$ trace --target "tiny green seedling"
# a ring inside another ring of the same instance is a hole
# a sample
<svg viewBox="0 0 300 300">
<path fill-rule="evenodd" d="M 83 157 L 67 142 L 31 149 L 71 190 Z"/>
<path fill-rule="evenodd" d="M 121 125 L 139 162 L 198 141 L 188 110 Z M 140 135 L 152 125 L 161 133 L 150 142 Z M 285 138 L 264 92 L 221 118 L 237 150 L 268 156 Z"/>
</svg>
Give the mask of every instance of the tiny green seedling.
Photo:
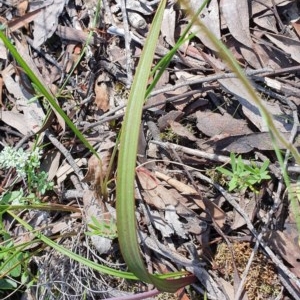
<svg viewBox="0 0 300 300">
<path fill-rule="evenodd" d="M 13 242 L 8 234 L 2 230 L 1 234 L 2 238 L 6 239 L 0 246 L 0 295 L 2 295 L 5 291 L 10 290 L 15 290 L 18 286 L 18 279 L 23 284 L 29 287 L 34 283 L 30 278 L 32 278 L 28 271 L 29 254 L 18 249 L 18 247 L 15 247 Z"/>
<path fill-rule="evenodd" d="M 94 236 L 92 235 L 97 235 L 111 239 L 113 239 L 117 237 L 117 229 L 115 221 L 112 219 L 110 219 L 109 223 L 104 221 L 100 221 L 95 217 L 93 216 L 91 217 L 92 223 L 88 224 L 88 228 L 89 227 L 93 230 L 85 233 L 87 234 L 85 235 Z"/>
<path fill-rule="evenodd" d="M 226 169 L 222 167 L 218 167 L 217 170 L 221 173 L 229 177 L 231 179 L 228 183 L 229 191 L 239 190 L 244 192 L 248 187 L 253 191 L 257 192 L 254 186 L 262 182 L 261 181 L 270 179 L 269 173 L 267 169 L 269 165 L 269 160 L 265 161 L 259 169 L 255 164 L 249 165 L 245 164 L 241 156 L 236 157 L 233 153 L 230 154 L 231 164 L 231 170 Z"/>
</svg>

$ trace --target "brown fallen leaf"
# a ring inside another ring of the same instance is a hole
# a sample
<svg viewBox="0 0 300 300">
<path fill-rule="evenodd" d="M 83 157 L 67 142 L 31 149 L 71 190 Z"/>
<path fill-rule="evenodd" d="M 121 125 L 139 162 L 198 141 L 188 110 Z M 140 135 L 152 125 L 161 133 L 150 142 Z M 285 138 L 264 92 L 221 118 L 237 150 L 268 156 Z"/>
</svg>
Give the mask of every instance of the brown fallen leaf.
<svg viewBox="0 0 300 300">
<path fill-rule="evenodd" d="M 55 150 L 47 152 L 46 153 L 43 157 L 43 158 L 40 169 L 48 174 L 48 180 L 51 181 L 56 175 L 59 168 L 61 155 L 62 155 L 61 152 L 55 149 Z"/>
<path fill-rule="evenodd" d="M 13 19 L 7 23 L 7 27 L 8 26 L 10 31 L 13 32 L 25 26 L 26 26 L 36 18 L 36 16 L 40 13 L 41 9 L 38 9 L 25 14 L 26 8 L 24 12 L 24 7 L 21 7 L 21 12 L 20 10 L 19 14 L 21 17 L 14 19 Z M 26 1 L 25 1 L 23 2 L 22 2 L 19 4 L 26 3 Z"/>
<path fill-rule="evenodd" d="M 58 186 L 61 186 L 61 183 L 66 179 L 67 175 L 72 173 L 73 172 L 75 171 L 73 169 L 65 160 L 59 167 L 56 173 L 57 183 Z M 80 167 L 85 166 L 86 164 L 86 159 L 84 158 L 76 158 L 75 161 L 77 166 Z"/>
<path fill-rule="evenodd" d="M 292 22 L 291 23 L 296 32 L 299 38 L 300 36 L 300 20 L 296 20 L 298 21 Z"/>
<path fill-rule="evenodd" d="M 253 221 L 253 217 L 254 218 L 257 211 L 257 201 L 256 203 L 255 199 L 246 199 L 245 196 L 241 196 L 239 202 L 239 204 L 241 208 L 249 217 L 251 221 Z M 246 223 L 245 219 L 235 210 L 234 213 L 234 219 L 232 224 L 231 225 L 231 230 L 235 230 L 245 225 Z"/>
<path fill-rule="evenodd" d="M 300 247 L 295 241 L 291 240 L 290 236 L 280 231 L 276 230 L 277 231 L 272 231 L 267 234 L 265 240 L 267 240 L 271 249 L 276 253 L 281 256 L 284 260 L 290 264 L 291 268 L 290 268 L 293 273 L 298 277 L 300 278 Z"/>
<path fill-rule="evenodd" d="M 150 97 L 147 101 L 147 105 L 152 106 L 154 106 L 150 109 L 154 111 L 159 110 L 164 110 L 166 104 L 166 100 L 167 98 L 165 94 L 161 93 L 160 93 L 152 97 Z M 166 86 L 169 82 L 169 73 L 168 71 L 164 71 L 162 75 L 156 84 L 154 91 Z"/>
<path fill-rule="evenodd" d="M 265 150 L 273 150 L 274 148 L 269 132 L 262 132 L 260 133 L 253 133 L 246 135 L 231 136 L 222 138 L 218 140 L 210 140 L 206 142 L 201 145 L 202 147 L 206 146 L 210 146 L 214 150 L 218 152 L 222 152 L 222 151 L 226 152 L 241 153 L 248 153 L 254 149 Z M 298 148 L 300 147 L 300 137 L 298 136 L 294 142 L 294 146 Z M 290 133 L 286 132 L 281 132 L 281 135 L 288 141 Z M 278 142 L 278 146 L 281 150 L 286 148 Z"/>
<path fill-rule="evenodd" d="M 169 122 L 175 120 L 173 121 L 177 121 L 181 119 L 184 114 L 184 113 L 180 111 L 173 110 L 169 112 L 162 116 L 158 119 L 158 124 L 157 124 L 160 130 L 164 130 L 165 128 L 169 126 Z"/>
<path fill-rule="evenodd" d="M 139 170 L 141 168 L 139 168 L 136 173 L 138 179 L 143 189 L 143 195 L 145 199 L 146 202 L 150 205 L 155 207 L 159 209 L 164 209 L 168 203 L 169 202 L 173 203 L 173 198 L 169 196 L 167 190 L 162 186 L 161 186 L 159 181 L 148 171 L 146 172 Z"/>
<path fill-rule="evenodd" d="M 174 46 L 175 45 L 175 41 L 174 34 L 176 26 L 176 12 L 174 9 L 174 3 L 168 3 L 165 9 L 162 22 L 161 31 L 166 41 L 170 46 Z"/>
<path fill-rule="evenodd" d="M 101 160 L 100 160 L 95 156 L 97 155 L 92 155 L 88 161 L 88 170 L 85 176 L 82 180 L 82 182 L 89 182 L 94 188 L 99 189 L 101 186 L 104 179 L 107 174 L 111 157 L 111 153 L 109 149 L 108 150 L 99 152 L 98 154 Z"/>
<path fill-rule="evenodd" d="M 253 44 L 252 48 L 246 47 L 243 45 L 240 46 L 240 51 L 247 63 L 254 68 L 257 69 L 264 67 L 262 60 L 261 60 L 258 52 L 259 48 L 258 48 L 256 44 Z M 262 50 L 260 52 L 263 50 L 259 49 Z"/>
<path fill-rule="evenodd" d="M 264 120 L 261 115 L 257 105 L 252 99 L 252 96 L 249 92 L 240 82 L 239 78 L 227 78 L 218 80 L 218 81 L 222 86 L 223 88 L 235 96 L 242 106 L 243 112 L 250 121 L 262 132 L 267 132 L 268 128 Z M 291 130 L 291 124 L 286 123 L 284 116 L 286 115 L 282 110 L 280 106 L 277 102 L 271 103 L 267 101 L 262 101 L 265 108 L 273 117 L 273 121 L 276 128 L 282 132 L 287 132 Z"/>
<path fill-rule="evenodd" d="M 43 44 L 46 40 L 52 36 L 56 29 L 58 25 L 58 19 L 62 12 L 67 1 L 65 0 L 53 0 L 51 1 L 40 1 L 49 4 L 43 7 L 42 6 L 42 11 L 38 14 L 34 21 L 33 42 L 33 47 L 37 48 Z M 39 0 L 35 2 L 40 2 Z"/>
<path fill-rule="evenodd" d="M 2 111 L 1 114 L 1 120 L 8 125 L 16 129 L 21 133 L 24 135 L 31 134 L 32 134 L 32 129 L 26 121 L 26 117 L 23 114 L 15 112 L 7 111 Z M 40 124 L 36 124 L 37 127 Z"/>
<path fill-rule="evenodd" d="M 95 98 L 95 102 L 98 108 L 104 112 L 108 111 L 109 109 L 109 95 L 108 91 L 107 82 L 109 81 L 109 77 L 105 73 L 101 73 L 103 74 L 100 74 L 95 83 L 95 87 L 94 89 L 96 97 Z"/>
<path fill-rule="evenodd" d="M 234 288 L 230 283 L 220 276 L 218 279 L 220 284 L 226 293 L 228 297 L 228 299 L 234 299 Z"/>
<path fill-rule="evenodd" d="M 217 0 L 212 0 L 201 12 L 201 16 L 200 14 L 199 18 L 210 31 L 211 32 L 219 39 L 221 38 L 220 27 L 220 25 L 219 4 Z M 212 50 L 216 51 L 217 50 L 215 46 L 204 32 L 203 30 L 199 30 L 199 26 L 194 25 L 190 31 L 194 32 L 204 45 Z M 191 8 L 196 12 L 203 1 L 193 0 L 188 2 Z"/>
<path fill-rule="evenodd" d="M 270 11 L 265 9 L 267 8 L 261 5 L 262 13 L 256 14 L 256 13 L 253 9 L 254 6 L 258 7 L 259 3 L 255 1 L 252 2 L 252 13 L 253 17 L 252 18 L 254 22 L 262 28 L 263 28 L 267 31 L 270 31 L 274 33 L 278 33 L 275 16 L 272 14 L 270 14 Z"/>
<path fill-rule="evenodd" d="M 232 136 L 244 134 L 248 134 L 252 132 L 248 127 L 247 122 L 243 120 L 234 119 L 230 114 L 226 113 L 223 115 L 209 111 L 196 111 L 197 123 L 197 128 L 206 135 L 210 137 L 222 134 Z"/>
<path fill-rule="evenodd" d="M 247 47 L 252 48 L 253 44 L 250 31 L 249 24 L 249 15 L 248 0 L 234 0 L 230 1 L 222 0 L 220 2 L 220 10 L 223 16 L 226 21 L 226 25 L 227 25 L 230 32 L 234 38 Z"/>
<path fill-rule="evenodd" d="M 191 141 L 196 141 L 197 139 L 192 132 L 185 127 L 179 123 L 175 121 L 169 121 L 169 124 L 174 133 L 175 133 L 179 136 L 184 137 L 190 140 Z"/>
<path fill-rule="evenodd" d="M 300 43 L 299 39 L 297 40 L 281 35 L 275 34 L 268 33 L 270 34 L 265 34 L 266 37 L 279 48 L 285 52 L 285 53 L 290 54 L 291 58 L 297 62 L 299 63 L 300 61 L 300 56 L 299 49 Z"/>
<path fill-rule="evenodd" d="M 198 195 L 198 192 L 192 187 L 187 185 L 182 182 L 167 175 L 157 171 L 154 172 L 155 176 L 162 180 L 163 180 L 173 187 L 175 188 L 181 193 L 185 195 Z"/>
<path fill-rule="evenodd" d="M 94 33 L 90 39 L 89 37 L 89 33 L 87 32 L 70 27 L 59 25 L 57 25 L 57 28 L 56 33 L 60 38 L 77 42 L 83 43 L 87 42 L 91 45 L 98 45 L 101 43 L 102 39 L 95 34 Z"/>
<path fill-rule="evenodd" d="M 268 7 L 272 7 L 272 5 L 280 6 L 284 6 L 288 4 L 289 3 L 294 2 L 294 0 L 264 0 L 264 2 L 260 2 L 254 1 L 251 2 L 252 8 L 252 15 L 257 14 L 263 11 L 267 10 Z M 270 12 L 269 13 L 270 15 Z"/>
<path fill-rule="evenodd" d="M 226 216 L 225 212 L 214 203 L 204 197 L 200 199 L 199 193 L 192 187 L 189 186 L 181 182 L 162 173 L 156 171 L 154 174 L 159 178 L 165 181 L 170 185 L 177 189 L 179 192 L 190 195 L 192 196 L 193 200 L 201 209 L 205 211 L 207 210 L 209 214 L 214 220 L 219 227 L 221 228 L 223 227 L 226 220 Z"/>
<path fill-rule="evenodd" d="M 148 171 L 141 171 L 139 167 L 137 174 L 137 176 L 142 188 L 142 194 L 145 200 L 151 207 L 155 207 L 160 210 L 163 210 L 165 214 L 164 220 L 157 211 L 151 211 L 154 221 L 154 225 L 164 236 L 168 236 L 174 232 L 185 239 L 187 232 L 197 235 L 199 235 L 206 230 L 207 226 L 206 222 L 200 220 L 198 215 L 191 209 L 192 205 L 186 198 L 181 195 L 174 189 L 168 189 L 162 185 L 162 182 L 155 178 L 154 174 Z M 186 220 L 182 223 L 178 216 Z M 198 206 L 194 204 L 194 208 L 198 209 Z"/>
<path fill-rule="evenodd" d="M 28 47 L 26 46 L 22 43 L 17 40 L 19 39 L 15 39 L 15 45 L 18 51 L 18 52 L 26 62 L 30 68 L 35 74 L 44 86 L 48 91 L 51 95 L 51 91 L 49 90 L 49 86 L 51 86 L 51 83 L 48 78 L 43 77 L 36 65 L 32 59 L 28 51 Z M 63 131 L 65 131 L 66 125 L 64 120 L 60 114 L 58 113 L 56 109 L 52 109 Z M 46 127 L 50 125 L 46 120 L 46 126 L 43 124 L 37 128 L 36 127 L 35 132 L 41 132 L 39 131 L 46 129 L 43 127 Z M 56 98 L 54 97 L 55 101 L 58 103 Z M 43 121 L 43 117 L 41 118 L 40 114 L 39 116 Z"/>
</svg>

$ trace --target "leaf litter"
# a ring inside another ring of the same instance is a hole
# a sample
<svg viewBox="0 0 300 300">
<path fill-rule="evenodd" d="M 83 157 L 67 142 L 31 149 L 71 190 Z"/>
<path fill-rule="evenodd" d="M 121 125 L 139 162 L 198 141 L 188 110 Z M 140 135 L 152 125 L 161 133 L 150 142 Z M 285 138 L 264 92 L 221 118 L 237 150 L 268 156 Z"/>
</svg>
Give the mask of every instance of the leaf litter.
<svg viewBox="0 0 300 300">
<path fill-rule="evenodd" d="M 167 271 L 184 268 L 194 273 L 198 280 L 191 290 L 183 290 L 181 295 L 164 295 L 170 299 L 202 299 L 205 290 L 209 299 L 300 299 L 298 234 L 290 209 L 286 188 L 280 184 L 281 178 L 274 155 L 272 140 L 257 107 L 244 89 L 217 54 L 214 45 L 195 25 L 191 30 L 196 36 L 180 47 L 145 106 L 140 134 L 140 146 L 138 160 L 136 194 L 136 215 L 140 237 L 141 250 L 152 272 L 161 272 L 160 265 Z M 115 181 L 117 177 L 113 154 L 131 82 L 128 70 L 133 74 L 158 1 L 101 1 L 100 17 L 96 25 L 92 25 L 97 1 L 65 0 L 34 1 L 0 0 L 0 22 L 5 24 L 7 33 L 27 63 L 45 85 L 55 93 L 59 104 L 102 157 L 102 166 L 74 137 L 59 116 L 50 112 L 50 108 L 41 98 L 34 98 L 39 93 L 0 43 L 1 70 L 1 150 L 4 146 L 21 147 L 28 152 L 36 140 L 42 147 L 41 169 L 48 171 L 48 179 L 54 181 L 54 189 L 44 195 L 34 194 L 43 203 L 71 207 L 69 212 L 51 212 L 42 215 L 40 210 L 32 210 L 21 217 L 67 248 L 94 261 L 124 270 L 115 230 Z M 293 126 L 299 126 L 296 116 L 299 111 L 299 3 L 293 0 L 243 1 L 217 1 L 211 0 L 198 17 L 230 49 L 273 117 L 276 127 L 289 140 Z M 93 299 L 125 296 L 133 300 L 132 283 L 105 276 L 66 258 L 54 250 L 43 248 L 30 259 L 31 272 L 40 273 L 34 287 L 21 291 L 26 297 L 66 299 L 63 295 L 86 293 Z M 223 164 L 229 168 L 230 153 L 243 154 L 244 163 L 259 164 L 269 158 L 271 180 L 264 182 L 253 190 L 227 192 L 229 178 L 217 172 L 215 168 Z M 155 62 L 174 45 L 188 21 L 181 5 L 175 1 L 168 1 L 156 53 Z M 16 191 L 21 190 L 29 195 L 26 181 L 17 179 L 13 169 L 0 171 L 1 203 Z M 18 244 L 31 239 L 25 232 L 18 238 L 18 227 L 4 214 L 3 227 Z M 299 167 L 289 158 L 287 168 L 294 187 L 297 183 Z M 143 284 L 133 285 L 137 292 L 143 292 L 152 287 Z M 191 8 L 196 11 L 203 1 L 190 1 Z M 129 31 L 123 26 L 124 10 L 128 15 Z M 125 51 L 124 37 L 130 40 L 130 48 Z M 292 143 L 300 148 L 297 132 Z M 101 185 L 105 177 L 107 186 L 106 194 Z M 96 228 L 99 235 L 85 234 Z M 52 283 L 50 289 L 44 289 L 44 282 Z M 258 249 L 256 245 L 261 237 L 263 241 Z M 34 218 L 42 221 L 33 223 Z M 74 284 L 80 279 L 81 285 Z"/>
</svg>

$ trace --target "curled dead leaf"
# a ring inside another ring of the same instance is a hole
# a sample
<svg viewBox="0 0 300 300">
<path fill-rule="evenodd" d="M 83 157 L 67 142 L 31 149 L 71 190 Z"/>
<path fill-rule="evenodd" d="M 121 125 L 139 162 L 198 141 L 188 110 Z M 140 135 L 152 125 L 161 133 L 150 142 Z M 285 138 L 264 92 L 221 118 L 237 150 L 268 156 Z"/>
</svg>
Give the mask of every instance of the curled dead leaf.
<svg viewBox="0 0 300 300">
<path fill-rule="evenodd" d="M 92 155 L 88 161 L 88 170 L 85 177 L 82 180 L 82 182 L 90 182 L 93 187 L 97 187 L 101 186 L 102 183 L 109 170 L 109 166 L 111 158 L 111 148 L 97 153 L 100 158 L 100 160 L 98 159 L 96 155 Z"/>
<path fill-rule="evenodd" d="M 248 127 L 246 121 L 242 120 L 234 119 L 230 114 L 226 113 L 223 115 L 209 111 L 197 111 L 196 113 L 197 121 L 197 125 L 198 129 L 206 135 L 210 137 L 222 134 L 232 136 L 243 134 L 248 134 L 252 132 Z"/>
<path fill-rule="evenodd" d="M 104 73 L 102 73 L 97 79 L 95 83 L 95 87 L 94 89 L 96 97 L 95 98 L 95 102 L 97 106 L 98 109 L 103 111 L 104 112 L 108 111 L 109 109 L 109 95 L 107 83 L 109 80 L 109 76 Z"/>
</svg>

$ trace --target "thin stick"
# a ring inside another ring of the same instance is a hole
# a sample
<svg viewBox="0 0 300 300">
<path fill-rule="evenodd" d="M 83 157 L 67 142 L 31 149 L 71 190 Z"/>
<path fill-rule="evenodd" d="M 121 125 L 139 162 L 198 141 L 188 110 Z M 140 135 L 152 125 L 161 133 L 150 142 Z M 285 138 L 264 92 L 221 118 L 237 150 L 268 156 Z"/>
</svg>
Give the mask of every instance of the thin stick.
<svg viewBox="0 0 300 300">
<path fill-rule="evenodd" d="M 125 48 L 127 64 L 126 63 L 127 79 L 127 87 L 130 87 L 133 80 L 133 78 L 131 66 L 131 51 L 130 47 L 131 37 L 129 30 L 129 26 L 128 21 L 126 6 L 126 1 L 124 0 L 120 0 L 121 7 L 122 13 L 124 30 Z"/>
</svg>

